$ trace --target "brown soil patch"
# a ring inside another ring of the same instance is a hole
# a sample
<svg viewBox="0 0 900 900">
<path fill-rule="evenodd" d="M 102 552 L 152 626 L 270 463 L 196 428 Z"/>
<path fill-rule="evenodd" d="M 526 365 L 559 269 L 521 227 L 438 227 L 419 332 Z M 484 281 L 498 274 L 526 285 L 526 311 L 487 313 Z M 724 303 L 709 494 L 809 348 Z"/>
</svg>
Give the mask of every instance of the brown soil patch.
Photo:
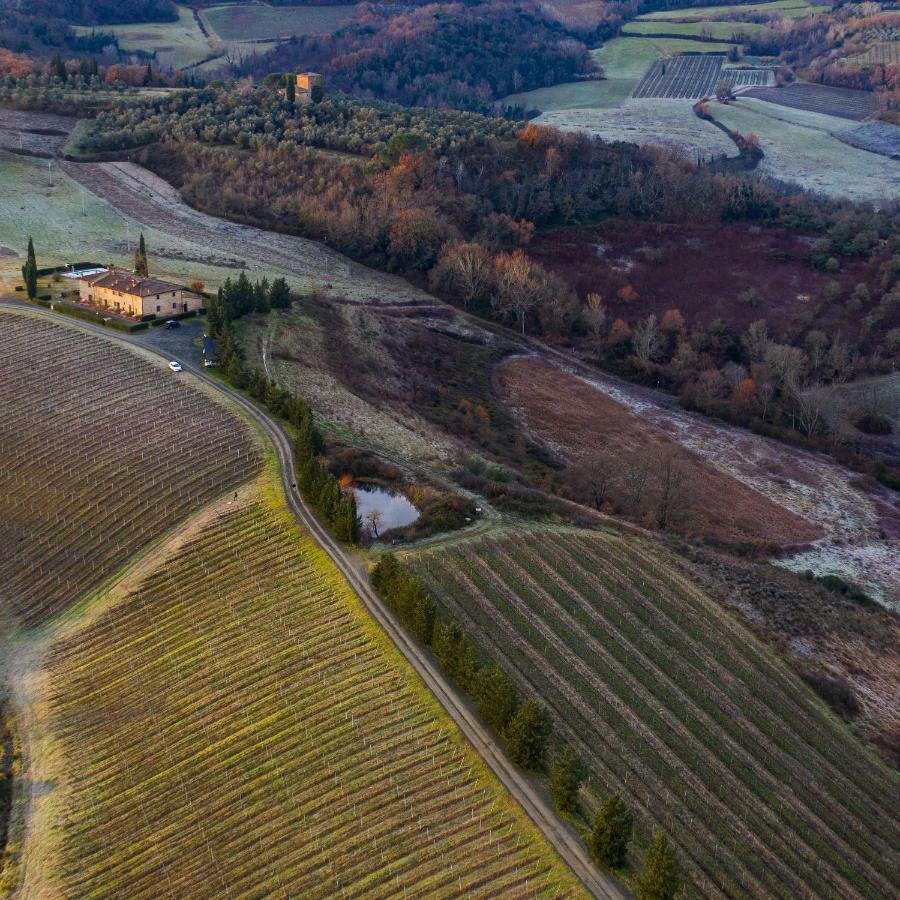
<svg viewBox="0 0 900 900">
<path fill-rule="evenodd" d="M 794 546 L 822 537 L 823 532 L 812 523 L 782 507 L 718 469 L 650 423 L 580 379 L 536 359 L 516 358 L 506 361 L 495 370 L 494 387 L 502 401 L 517 411 L 533 435 L 556 449 L 570 462 L 588 459 L 599 452 L 616 457 L 625 469 L 628 460 L 636 455 L 662 459 L 668 454 L 676 461 L 683 481 L 680 521 L 680 530 L 730 543 L 746 542 Z"/>
<path fill-rule="evenodd" d="M 534 238 L 528 253 L 570 283 L 583 299 L 591 292 L 600 293 L 612 317 L 623 317 L 631 321 L 654 312 L 659 315 L 671 308 L 679 308 L 690 326 L 720 320 L 733 329 L 740 329 L 763 317 L 777 334 L 790 327 L 832 279 L 840 283 L 845 292 L 868 279 L 868 263 L 845 259 L 840 272 L 823 273 L 811 268 L 809 258 L 813 242 L 783 229 L 755 227 L 742 223 L 703 226 L 671 225 L 612 220 L 591 228 L 557 230 Z M 849 333 L 855 333 L 859 325 L 848 316 L 845 295 L 823 310 L 816 320 L 815 328 L 842 327 Z M 637 300 L 622 302 L 616 293 L 628 284 L 637 292 Z M 759 297 L 751 303 L 737 299 L 748 288 L 753 288 Z"/>
</svg>

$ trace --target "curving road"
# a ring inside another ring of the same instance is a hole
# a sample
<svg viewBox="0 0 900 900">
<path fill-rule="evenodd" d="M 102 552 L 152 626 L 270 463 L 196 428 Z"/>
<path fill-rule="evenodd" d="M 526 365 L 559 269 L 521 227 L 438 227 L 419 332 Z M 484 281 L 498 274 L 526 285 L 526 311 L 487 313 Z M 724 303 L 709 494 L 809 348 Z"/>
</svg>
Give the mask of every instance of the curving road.
<svg viewBox="0 0 900 900">
<path fill-rule="evenodd" d="M 595 867 L 584 845 L 560 819 L 526 776 L 510 762 L 489 731 L 478 719 L 456 689 L 438 669 L 423 648 L 406 632 L 370 585 L 364 561 L 338 543 L 321 524 L 303 500 L 295 486 L 292 442 L 279 423 L 239 393 L 206 374 L 196 363 L 181 359 L 182 366 L 194 376 L 226 396 L 254 419 L 271 441 L 276 452 L 286 501 L 293 514 L 329 556 L 373 616 L 509 792 L 525 811 L 592 896 L 606 900 L 619 900 L 628 896 L 618 884 Z M 15 301 L 0 301 L 0 307 L 33 313 L 90 333 L 98 334 L 140 347 L 164 359 L 172 358 L 138 339 Z"/>
</svg>

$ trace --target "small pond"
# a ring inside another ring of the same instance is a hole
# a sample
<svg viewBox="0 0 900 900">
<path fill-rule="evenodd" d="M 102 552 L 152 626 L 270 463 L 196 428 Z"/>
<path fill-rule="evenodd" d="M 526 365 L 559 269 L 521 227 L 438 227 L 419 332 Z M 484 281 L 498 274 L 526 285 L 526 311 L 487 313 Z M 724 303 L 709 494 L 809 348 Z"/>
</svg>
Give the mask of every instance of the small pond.
<svg viewBox="0 0 900 900">
<path fill-rule="evenodd" d="M 419 513 L 415 506 L 402 494 L 392 492 L 380 487 L 369 485 L 357 485 L 352 488 L 356 497 L 357 511 L 364 529 L 374 533 L 372 527 L 374 517 L 375 529 L 379 535 L 391 529 L 406 526 L 418 519 Z"/>
</svg>

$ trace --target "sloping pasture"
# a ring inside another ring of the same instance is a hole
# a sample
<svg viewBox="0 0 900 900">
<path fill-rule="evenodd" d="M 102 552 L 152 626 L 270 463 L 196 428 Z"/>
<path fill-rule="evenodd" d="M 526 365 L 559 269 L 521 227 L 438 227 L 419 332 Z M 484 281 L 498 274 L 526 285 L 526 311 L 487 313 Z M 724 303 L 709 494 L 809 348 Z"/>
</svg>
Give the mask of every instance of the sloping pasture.
<svg viewBox="0 0 900 900">
<path fill-rule="evenodd" d="M 105 340 L 27 315 L 0 311 L 0 455 L 0 606 L 30 624 L 41 623 L 119 569 L 133 554 L 214 497 L 245 481 L 260 468 L 260 455 L 250 429 L 227 410 L 168 371 L 162 362 L 152 362 Z"/>
<path fill-rule="evenodd" d="M 48 656 L 43 708 L 55 767 L 45 774 L 58 786 L 57 851 L 49 881 L 63 896 L 220 897 L 582 896 L 576 883 L 411 672 L 323 553 L 272 496 L 248 493 L 235 503 L 220 502 L 215 514 L 170 557 L 146 568 L 139 582 L 95 598 L 87 617 L 53 645 Z"/>
<path fill-rule="evenodd" d="M 446 612 L 458 620 L 490 656 L 502 662 L 524 691 L 539 695 L 551 708 L 559 731 L 587 763 L 591 778 L 584 795 L 590 810 L 610 791 L 619 791 L 636 815 L 642 834 L 663 827 L 678 846 L 695 893 L 708 897 L 892 897 L 900 854 L 897 814 L 900 798 L 898 778 L 863 747 L 792 672 L 741 625 L 692 584 L 667 557 L 636 538 L 570 529 L 545 529 L 459 542 L 406 557 Z"/>
</svg>

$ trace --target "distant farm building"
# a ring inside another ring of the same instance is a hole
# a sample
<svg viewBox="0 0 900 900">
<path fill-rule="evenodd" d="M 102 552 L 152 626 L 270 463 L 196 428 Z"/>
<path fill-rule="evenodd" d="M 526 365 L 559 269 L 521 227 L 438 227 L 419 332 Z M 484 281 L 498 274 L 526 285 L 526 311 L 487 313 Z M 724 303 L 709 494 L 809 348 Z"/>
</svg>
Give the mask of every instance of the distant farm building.
<svg viewBox="0 0 900 900">
<path fill-rule="evenodd" d="M 325 82 L 324 76 L 320 74 L 311 72 L 296 73 L 296 79 L 295 83 L 296 91 L 296 103 L 310 103 L 313 87 L 318 85 L 323 91 Z"/>
<path fill-rule="evenodd" d="M 156 316 L 167 317 L 188 312 L 197 312 L 202 306 L 202 297 L 189 291 L 180 285 L 118 269 L 83 275 L 78 280 L 80 301 L 95 306 L 118 311 L 129 316 L 140 317 Z"/>
</svg>

